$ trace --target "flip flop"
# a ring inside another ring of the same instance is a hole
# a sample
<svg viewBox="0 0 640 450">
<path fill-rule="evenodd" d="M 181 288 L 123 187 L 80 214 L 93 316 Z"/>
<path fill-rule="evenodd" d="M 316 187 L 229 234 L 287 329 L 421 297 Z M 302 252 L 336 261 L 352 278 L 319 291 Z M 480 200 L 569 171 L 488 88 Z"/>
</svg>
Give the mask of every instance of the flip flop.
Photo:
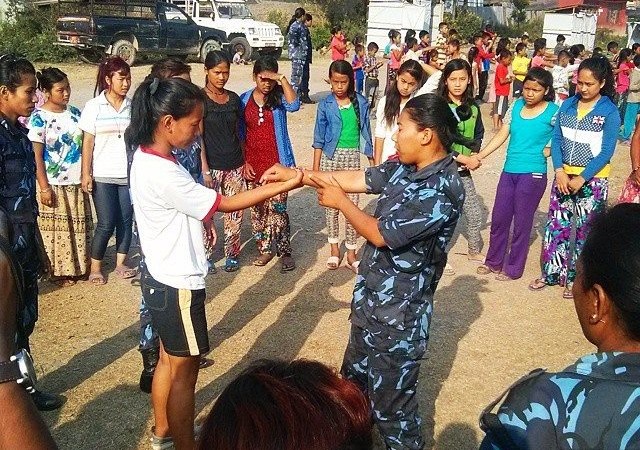
<svg viewBox="0 0 640 450">
<path fill-rule="evenodd" d="M 259 256 L 253 261 L 253 265 L 256 266 L 263 267 L 261 266 L 266 266 L 273 258 L 273 254 L 271 253 L 264 253 Z"/>
<path fill-rule="evenodd" d="M 51 280 L 59 287 L 67 287 L 72 286 L 76 284 L 76 280 L 69 278 L 63 277 L 65 278 L 60 278 L 55 280 Z"/>
<path fill-rule="evenodd" d="M 549 285 L 541 278 L 537 278 L 531 282 L 528 287 L 530 291 L 539 291 L 543 289 Z"/>
<path fill-rule="evenodd" d="M 349 263 L 348 260 L 345 264 L 345 266 L 351 270 L 356 274 L 358 274 L 358 269 L 360 262 L 360 260 L 356 260 L 352 263 Z"/>
<path fill-rule="evenodd" d="M 289 255 L 285 255 L 280 258 L 281 264 L 281 268 L 280 272 L 283 273 L 287 272 L 292 271 L 296 268 L 296 265 L 294 259 Z"/>
<path fill-rule="evenodd" d="M 484 264 L 479 266 L 478 266 L 476 270 L 476 273 L 480 275 L 488 275 L 493 273 L 497 273 L 498 272 L 492 269 L 488 266 Z"/>
<path fill-rule="evenodd" d="M 236 258 L 228 257 L 225 262 L 224 267 L 225 272 L 234 272 L 238 270 L 239 268 L 239 264 L 237 259 Z"/>
<path fill-rule="evenodd" d="M 327 258 L 326 264 L 326 268 L 330 270 L 335 270 L 339 267 L 340 261 L 340 257 L 338 256 L 334 256 L 332 255 Z"/>
<path fill-rule="evenodd" d="M 88 282 L 89 282 L 94 285 L 105 285 L 106 281 L 102 273 L 90 273 L 88 277 Z"/>
<path fill-rule="evenodd" d="M 117 266 L 114 270 L 114 274 L 115 273 L 118 275 L 123 279 L 128 279 L 132 278 L 136 276 L 138 272 L 136 268 L 130 268 L 124 265 L 121 266 Z"/>
<path fill-rule="evenodd" d="M 468 253 L 467 256 L 468 261 L 469 261 L 481 263 L 485 262 L 486 256 L 481 253 Z"/>
</svg>

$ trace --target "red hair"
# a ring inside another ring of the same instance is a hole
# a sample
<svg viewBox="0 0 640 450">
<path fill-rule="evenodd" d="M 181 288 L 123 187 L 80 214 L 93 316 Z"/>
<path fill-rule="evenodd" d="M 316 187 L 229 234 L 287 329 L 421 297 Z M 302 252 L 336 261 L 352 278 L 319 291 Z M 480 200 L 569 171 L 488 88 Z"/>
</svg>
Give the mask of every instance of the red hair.
<svg viewBox="0 0 640 450">
<path fill-rule="evenodd" d="M 95 88 L 94 89 L 94 96 L 108 89 L 109 85 L 106 83 L 105 78 L 111 78 L 114 74 L 119 73 L 123 75 L 129 75 L 131 70 L 129 65 L 119 56 L 109 56 L 102 61 L 99 66 L 98 71 Z"/>
<path fill-rule="evenodd" d="M 333 370 L 322 363 L 306 360 L 297 360 L 289 363 L 281 361 L 259 361 L 241 374 L 224 390 L 214 405 L 204 424 L 197 449 L 234 450 L 369 450 L 372 445 L 371 429 L 372 423 L 368 400 L 356 385 L 340 376 Z"/>
</svg>

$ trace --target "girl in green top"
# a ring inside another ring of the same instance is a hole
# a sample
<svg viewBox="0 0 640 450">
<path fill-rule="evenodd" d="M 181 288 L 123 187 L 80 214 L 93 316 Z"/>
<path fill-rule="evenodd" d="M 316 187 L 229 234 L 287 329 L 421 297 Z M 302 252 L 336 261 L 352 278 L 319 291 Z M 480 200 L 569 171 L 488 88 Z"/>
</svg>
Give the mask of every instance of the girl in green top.
<svg viewBox="0 0 640 450">
<path fill-rule="evenodd" d="M 329 69 L 329 77 L 332 93 L 318 104 L 313 144 L 314 154 L 313 171 L 360 170 L 360 152 L 364 153 L 372 164 L 373 158 L 373 150 L 369 118 L 369 105 L 365 97 L 355 92 L 353 67 L 345 60 L 337 60 L 332 63 Z M 331 245 L 331 253 L 325 265 L 331 270 L 338 269 L 340 261 L 338 210 L 327 208 L 326 213 L 328 240 Z M 345 244 L 347 251 L 347 267 L 357 273 L 358 261 L 356 255 L 357 234 L 351 224 L 345 223 Z M 359 198 L 358 194 L 349 194 L 352 200 L 357 206 Z"/>
<path fill-rule="evenodd" d="M 476 192 L 470 170 L 474 170 L 480 165 L 479 161 L 474 155 L 479 151 L 484 134 L 484 128 L 479 108 L 474 100 L 472 69 L 467 61 L 460 59 L 454 59 L 445 64 L 437 91 L 438 94 L 447 100 L 458 121 L 458 132 L 465 137 L 473 140 L 474 144 L 470 147 L 459 144 L 452 144 L 452 150 L 459 167 L 459 173 L 466 192 L 466 196 L 463 208 L 463 214 L 466 220 L 466 235 L 468 242 L 468 260 L 480 263 L 484 262 L 484 256 L 481 252 L 483 244 L 480 232 L 484 224 L 484 218 L 480 198 Z M 453 275 L 455 273 L 452 267 L 447 263 L 445 274 Z"/>
</svg>

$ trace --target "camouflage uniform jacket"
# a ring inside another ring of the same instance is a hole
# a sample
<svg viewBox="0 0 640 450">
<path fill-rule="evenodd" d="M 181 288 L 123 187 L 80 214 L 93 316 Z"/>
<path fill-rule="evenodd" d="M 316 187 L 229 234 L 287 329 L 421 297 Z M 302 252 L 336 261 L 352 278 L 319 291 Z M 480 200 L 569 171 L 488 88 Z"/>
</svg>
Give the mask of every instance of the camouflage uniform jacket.
<svg viewBox="0 0 640 450">
<path fill-rule="evenodd" d="M 548 373 L 541 371 L 537 375 L 526 377 L 512 388 L 498 411 L 497 417 L 506 431 L 506 443 L 491 429 L 480 447 L 484 450 L 528 449 L 570 449 L 574 450 L 595 449 L 640 449 L 640 353 L 609 353 L 590 354 L 582 357 L 576 363 L 557 373 Z"/>
<path fill-rule="evenodd" d="M 448 156 L 418 171 L 397 161 L 390 160 L 378 166 L 367 169 L 365 177 L 368 193 L 380 194 L 374 216 L 378 219 L 378 227 L 387 246 L 378 248 L 368 242 L 363 253 L 354 291 L 351 320 L 354 325 L 373 331 L 379 330 L 411 340 L 426 339 L 428 334 L 428 311 L 431 307 L 432 297 L 446 262 L 446 247 L 452 236 L 464 202 L 464 190 L 452 157 Z"/>
<path fill-rule="evenodd" d="M 36 166 L 32 145 L 27 136 L 28 130 L 19 123 L 15 125 L 8 123 L 5 118 L 0 118 L 0 207 L 6 211 L 12 225 L 21 224 L 35 224 L 37 220 L 38 210 L 36 198 Z M 19 236 L 14 236 L 14 239 L 19 239 Z"/>
<path fill-rule="evenodd" d="M 304 24 L 297 20 L 291 24 L 288 35 L 288 50 L 289 58 L 293 60 L 293 59 L 305 61 L 307 58 L 308 53 L 307 42 L 307 37 L 309 34 L 309 30 Z"/>
</svg>

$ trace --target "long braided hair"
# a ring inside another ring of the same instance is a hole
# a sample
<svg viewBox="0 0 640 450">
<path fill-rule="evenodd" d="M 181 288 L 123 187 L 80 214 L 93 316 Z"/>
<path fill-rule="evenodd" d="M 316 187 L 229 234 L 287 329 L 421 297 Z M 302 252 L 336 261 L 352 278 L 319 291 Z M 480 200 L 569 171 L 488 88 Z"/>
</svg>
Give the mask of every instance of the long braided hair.
<svg viewBox="0 0 640 450">
<path fill-rule="evenodd" d="M 358 130 L 361 129 L 360 109 L 356 91 L 355 90 L 355 81 L 353 68 L 350 63 L 345 60 L 337 60 L 332 62 L 329 69 L 329 79 L 333 73 L 335 73 L 348 76 L 349 80 L 349 85 L 347 90 L 348 96 L 354 108 L 357 120 Z"/>
</svg>

